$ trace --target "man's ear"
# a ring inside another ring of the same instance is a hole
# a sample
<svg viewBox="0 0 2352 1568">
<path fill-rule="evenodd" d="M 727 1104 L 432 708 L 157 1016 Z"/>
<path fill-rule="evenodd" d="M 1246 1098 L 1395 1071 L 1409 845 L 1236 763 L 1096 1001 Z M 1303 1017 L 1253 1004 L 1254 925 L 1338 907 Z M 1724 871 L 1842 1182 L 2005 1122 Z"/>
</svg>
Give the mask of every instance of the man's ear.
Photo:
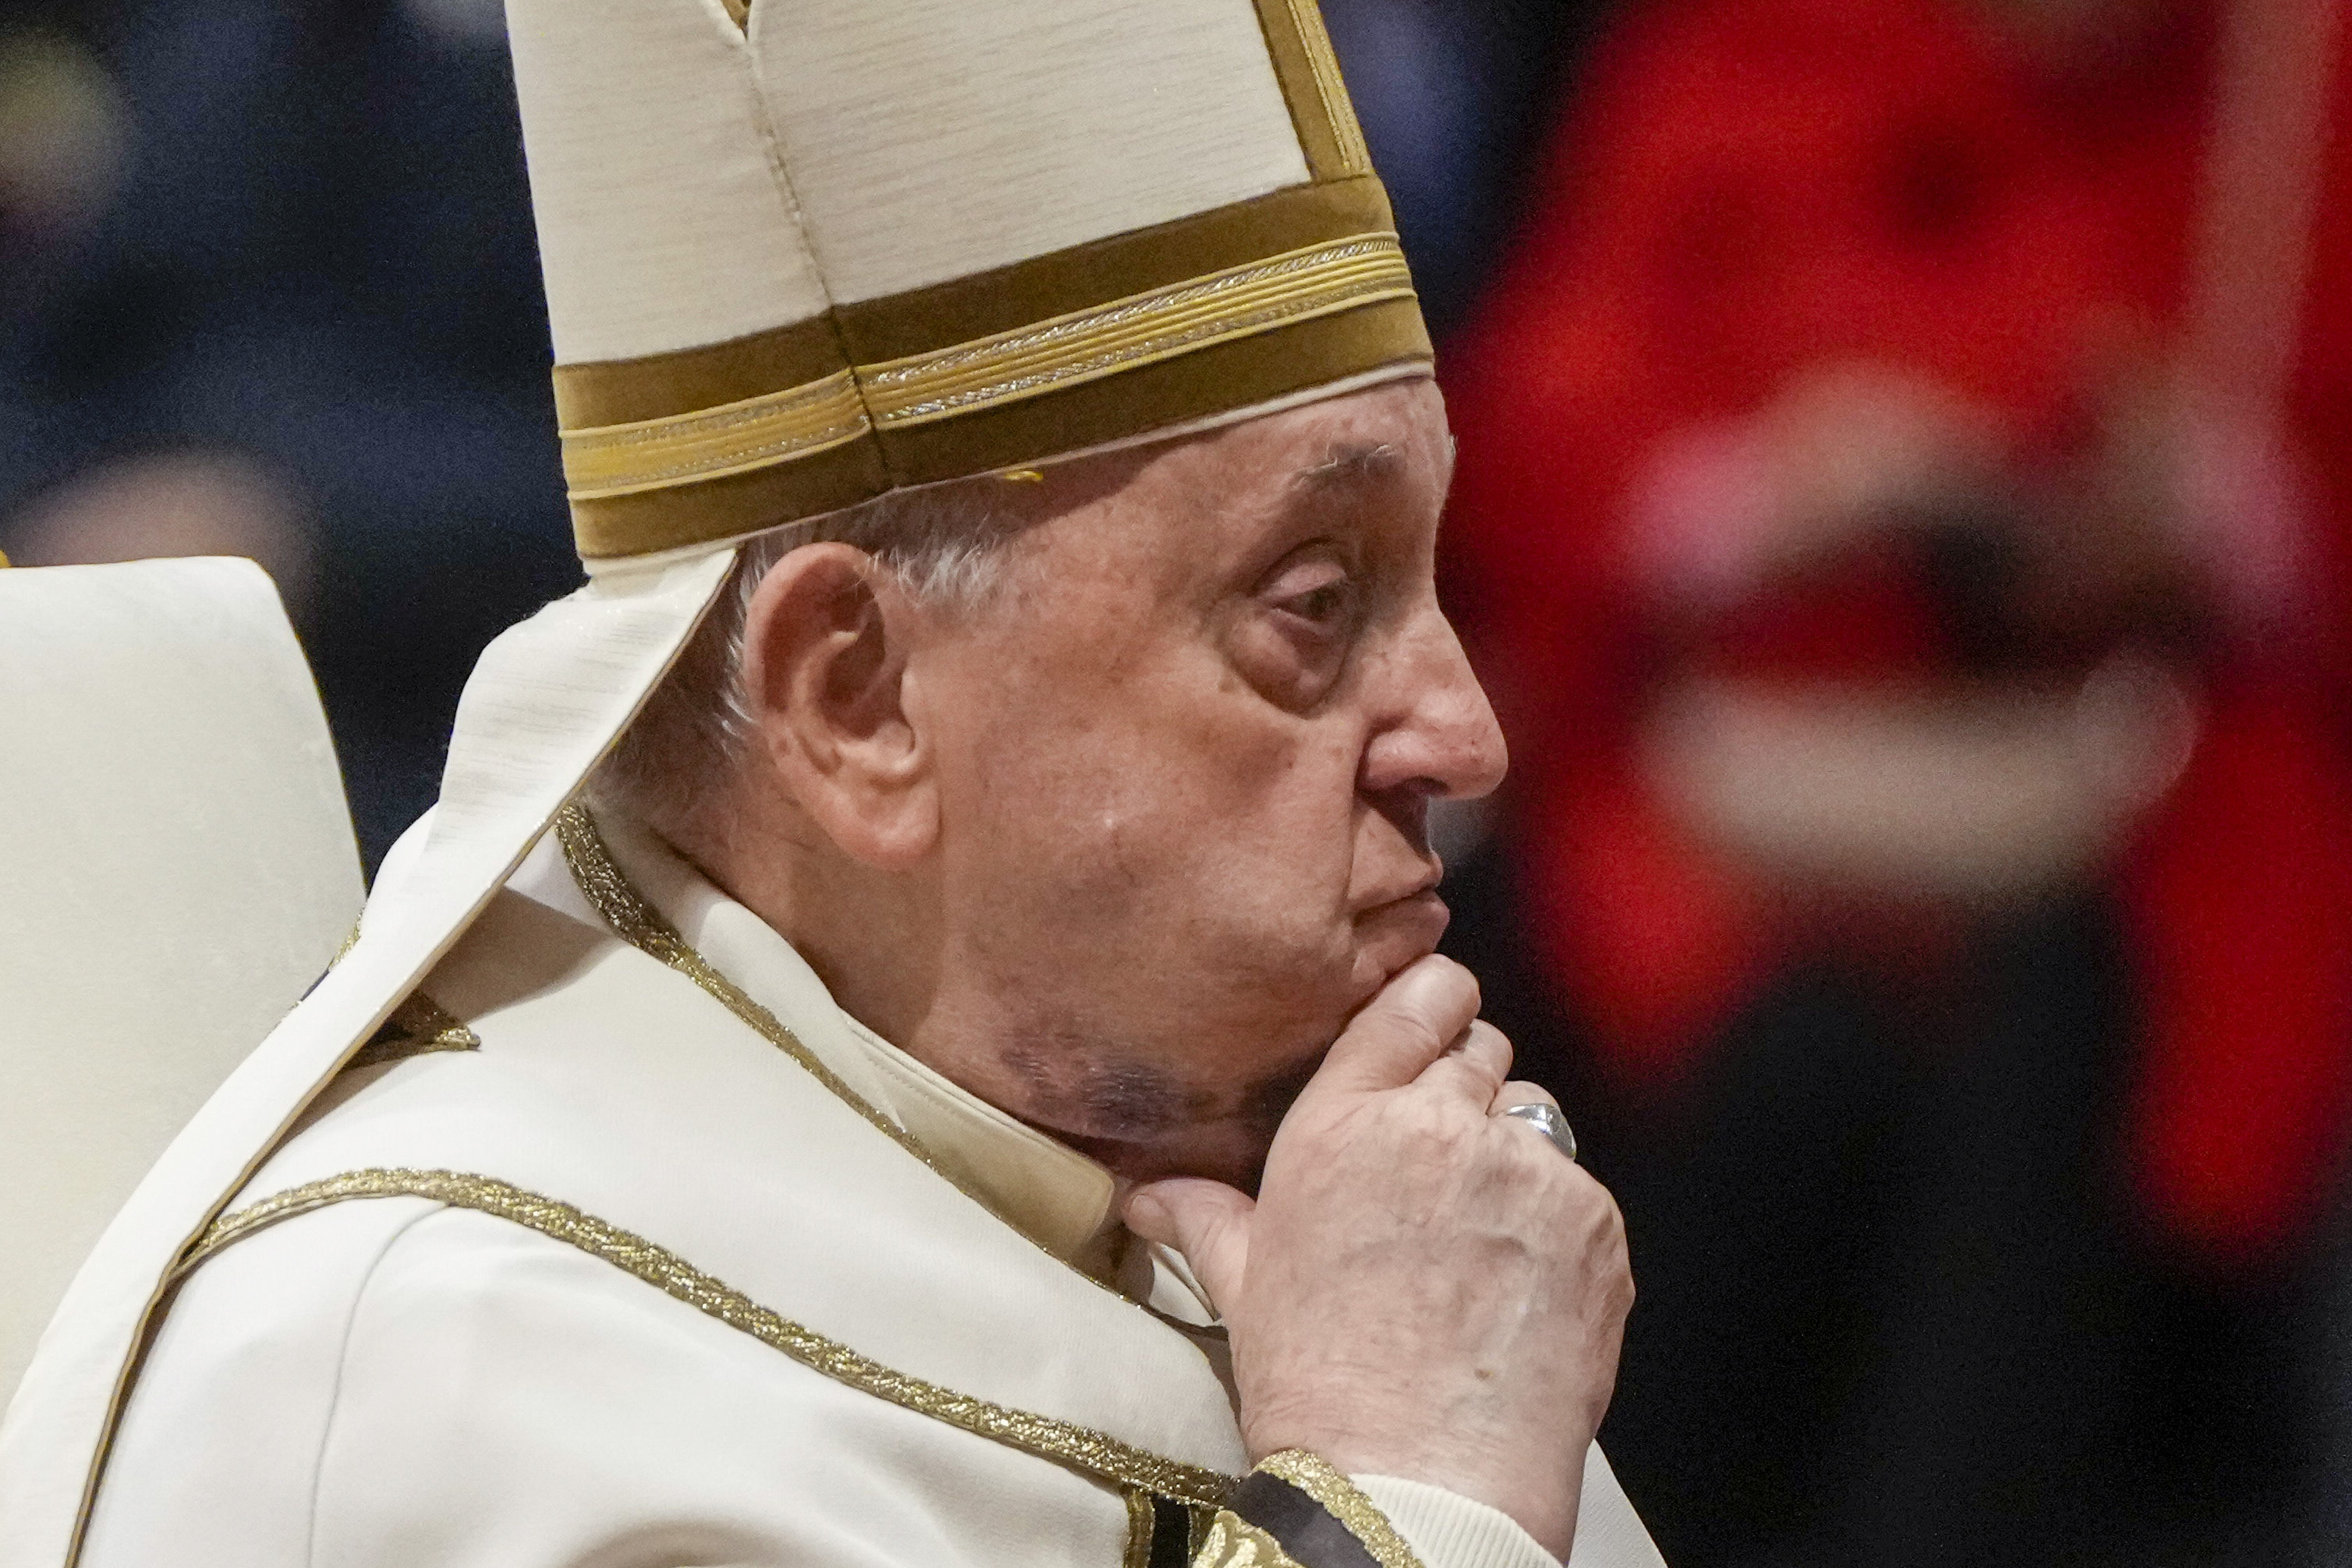
<svg viewBox="0 0 2352 1568">
<path fill-rule="evenodd" d="M 847 544 L 828 542 L 791 550 L 762 579 L 747 611 L 742 670 L 746 701 L 775 783 L 845 853 L 860 861 L 882 867 L 904 866 L 928 853 L 937 837 L 939 819 L 933 752 L 903 702 L 907 658 L 919 621 L 915 606 L 871 556 Z"/>
</svg>

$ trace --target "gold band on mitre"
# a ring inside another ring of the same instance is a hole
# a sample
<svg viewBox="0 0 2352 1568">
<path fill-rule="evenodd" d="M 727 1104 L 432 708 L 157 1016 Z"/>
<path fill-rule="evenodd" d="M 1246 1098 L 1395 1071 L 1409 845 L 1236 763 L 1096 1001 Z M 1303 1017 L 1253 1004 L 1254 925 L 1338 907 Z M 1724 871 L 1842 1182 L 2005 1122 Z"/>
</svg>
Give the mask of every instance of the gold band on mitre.
<svg viewBox="0 0 2352 1568">
<path fill-rule="evenodd" d="M 855 374 L 843 370 L 807 384 L 686 415 L 564 430 L 562 438 L 569 493 L 575 501 L 607 499 L 720 478 L 814 454 L 859 437 L 872 429 Z"/>
<path fill-rule="evenodd" d="M 558 367 L 556 380 L 567 479 L 581 554 L 593 559 L 636 555 L 719 541 L 857 503 L 897 486 L 934 482 L 1037 463 L 1431 356 L 1411 279 L 1379 182 L 1367 176 L 1307 184 L 925 289 L 835 307 L 827 316 L 701 349 L 633 360 Z"/>
<path fill-rule="evenodd" d="M 855 383 L 872 423 L 891 429 L 955 416 L 1096 379 L 1356 305 L 1414 296 L 1410 275 L 1395 234 L 1384 232 L 1310 246 L 987 338 L 853 370 Z"/>
</svg>

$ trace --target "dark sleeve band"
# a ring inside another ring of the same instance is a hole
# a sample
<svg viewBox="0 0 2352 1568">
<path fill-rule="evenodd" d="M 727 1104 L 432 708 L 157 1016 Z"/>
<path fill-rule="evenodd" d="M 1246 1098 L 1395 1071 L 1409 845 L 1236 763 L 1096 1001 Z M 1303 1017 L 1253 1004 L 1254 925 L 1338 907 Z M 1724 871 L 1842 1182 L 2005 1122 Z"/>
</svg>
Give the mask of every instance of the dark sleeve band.
<svg viewBox="0 0 2352 1568">
<path fill-rule="evenodd" d="M 1234 1516 L 1272 1536 L 1300 1568 L 1382 1568 L 1365 1545 L 1341 1520 L 1301 1489 L 1280 1477 L 1260 1469 L 1246 1477 L 1230 1496 L 1224 1507 Z"/>
<path fill-rule="evenodd" d="M 1233 1491 L 1221 1515 L 1265 1540 L 1298 1568 L 1423 1568 L 1423 1564 L 1378 1507 L 1346 1476 L 1318 1456 L 1303 1448 L 1268 1454 Z"/>
</svg>

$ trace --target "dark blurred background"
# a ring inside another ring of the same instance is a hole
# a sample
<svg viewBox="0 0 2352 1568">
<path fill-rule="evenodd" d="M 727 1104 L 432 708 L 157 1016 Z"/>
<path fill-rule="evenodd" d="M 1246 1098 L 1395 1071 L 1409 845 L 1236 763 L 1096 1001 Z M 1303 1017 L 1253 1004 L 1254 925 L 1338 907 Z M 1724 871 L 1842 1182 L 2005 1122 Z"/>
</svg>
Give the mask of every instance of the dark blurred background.
<svg viewBox="0 0 2352 1568">
<path fill-rule="evenodd" d="M 2352 1048 L 2352 766 L 2343 604 L 2352 563 L 2352 47 L 2329 0 L 1327 0 L 1326 9 L 1436 330 L 1462 458 L 1444 548 L 1444 588 L 1515 749 L 1505 795 L 1444 818 L 1456 952 L 1626 1208 L 1641 1295 L 1604 1442 L 1675 1568 L 2352 1564 L 2352 1225 L 2341 1192 Z M 572 584 L 530 222 L 497 0 L 22 0 L 0 8 L 0 547 L 27 565 L 204 552 L 254 555 L 280 583 L 326 692 L 370 862 L 431 798 L 457 691 L 488 637 Z"/>
</svg>

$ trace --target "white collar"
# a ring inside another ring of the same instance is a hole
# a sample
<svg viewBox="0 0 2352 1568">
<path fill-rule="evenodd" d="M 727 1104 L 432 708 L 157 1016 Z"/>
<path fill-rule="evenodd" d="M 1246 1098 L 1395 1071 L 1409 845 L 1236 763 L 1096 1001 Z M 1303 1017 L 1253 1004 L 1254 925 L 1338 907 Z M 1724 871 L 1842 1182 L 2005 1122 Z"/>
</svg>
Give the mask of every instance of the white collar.
<svg viewBox="0 0 2352 1568">
<path fill-rule="evenodd" d="M 977 1097 L 887 1041 L 839 1006 L 808 963 L 761 917 L 725 894 L 649 829 L 607 809 L 595 819 L 616 868 L 706 962 L 783 1023 L 848 1088 L 911 1138 L 949 1176 L 1051 1254 L 1101 1279 L 1113 1272 L 1122 1232 L 1115 1216 L 1119 1184 L 1106 1168 Z M 514 890 L 598 927 L 608 922 L 573 880 L 551 833 L 509 880 Z"/>
</svg>

